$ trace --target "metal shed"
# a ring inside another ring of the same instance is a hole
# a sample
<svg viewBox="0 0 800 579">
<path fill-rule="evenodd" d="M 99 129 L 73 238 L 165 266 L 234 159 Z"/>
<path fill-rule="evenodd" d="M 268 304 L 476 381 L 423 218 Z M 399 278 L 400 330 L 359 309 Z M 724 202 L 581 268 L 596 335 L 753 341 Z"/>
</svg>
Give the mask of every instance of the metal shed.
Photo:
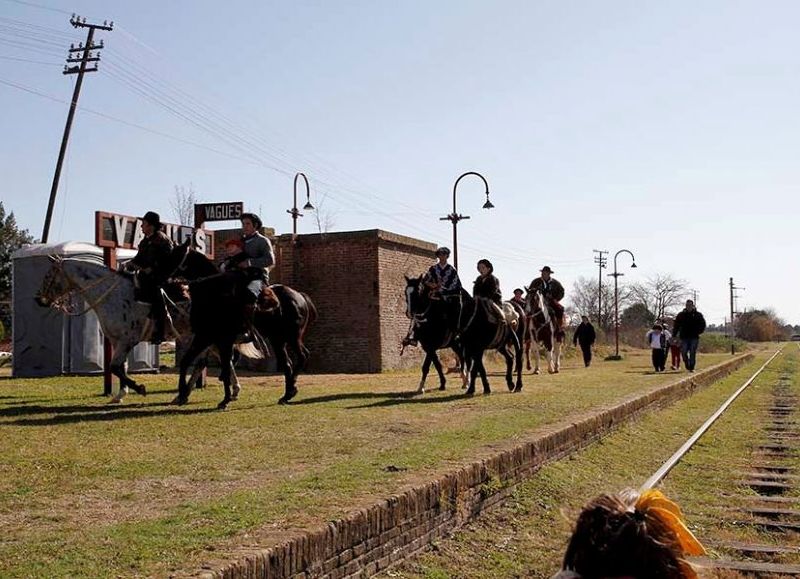
<svg viewBox="0 0 800 579">
<path fill-rule="evenodd" d="M 49 308 L 40 307 L 33 299 L 51 265 L 49 255 L 91 260 L 102 259 L 103 253 L 102 249 L 90 243 L 78 242 L 65 242 L 58 244 L 34 244 L 18 250 L 12 255 L 12 327 L 13 353 L 12 372 L 15 377 L 43 377 L 70 374 L 103 374 L 103 333 L 97 318 L 92 310 L 81 316 L 70 316 Z M 159 362 L 158 347 L 144 342 L 137 345 L 128 358 L 129 372 L 153 372 L 158 370 Z M 129 250 L 119 250 L 118 255 L 120 259 L 131 258 L 136 252 Z"/>
</svg>

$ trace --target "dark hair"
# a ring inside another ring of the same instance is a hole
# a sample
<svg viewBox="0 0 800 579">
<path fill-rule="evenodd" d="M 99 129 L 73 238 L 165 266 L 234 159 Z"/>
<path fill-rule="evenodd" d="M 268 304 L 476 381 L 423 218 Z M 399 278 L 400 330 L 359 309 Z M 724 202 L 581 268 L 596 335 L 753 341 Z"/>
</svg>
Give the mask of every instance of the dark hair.
<svg viewBox="0 0 800 579">
<path fill-rule="evenodd" d="M 443 246 L 436 249 L 435 254 L 435 256 L 439 256 L 441 254 L 448 256 L 452 253 L 451 252 L 449 248 Z"/>
<path fill-rule="evenodd" d="M 489 260 L 485 259 L 481 259 L 477 262 L 477 266 L 482 264 L 486 266 L 489 270 L 489 273 L 493 273 L 493 266 L 491 262 Z"/>
<path fill-rule="evenodd" d="M 253 213 L 243 213 L 240 218 L 240 221 L 244 221 L 245 219 L 249 219 L 253 225 L 256 230 L 260 230 L 262 228 L 263 224 L 259 216 Z"/>
<path fill-rule="evenodd" d="M 522 294 L 525 291 L 520 288 L 515 288 L 513 291 L 514 295 L 515 294 L 518 292 Z"/>
<path fill-rule="evenodd" d="M 563 569 L 577 572 L 585 579 L 598 579 L 604 577 L 630 576 L 639 578 L 670 579 L 687 577 L 685 565 L 679 558 L 684 553 L 675 535 L 666 525 L 637 511 L 635 507 L 639 495 L 632 490 L 615 495 L 604 494 L 592 500 L 580 514 L 563 560 Z"/>
</svg>

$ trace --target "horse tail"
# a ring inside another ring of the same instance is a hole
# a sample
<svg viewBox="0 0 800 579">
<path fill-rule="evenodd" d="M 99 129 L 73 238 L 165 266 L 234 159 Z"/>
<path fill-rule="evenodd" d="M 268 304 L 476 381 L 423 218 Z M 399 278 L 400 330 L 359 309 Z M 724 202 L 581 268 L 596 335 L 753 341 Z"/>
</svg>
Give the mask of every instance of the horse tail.
<svg viewBox="0 0 800 579">
<path fill-rule="evenodd" d="M 307 304 L 308 310 L 308 316 L 305 322 L 303 329 L 303 334 L 310 324 L 314 322 L 318 319 L 318 312 L 316 307 L 309 295 L 303 292 L 300 292 Z"/>
</svg>

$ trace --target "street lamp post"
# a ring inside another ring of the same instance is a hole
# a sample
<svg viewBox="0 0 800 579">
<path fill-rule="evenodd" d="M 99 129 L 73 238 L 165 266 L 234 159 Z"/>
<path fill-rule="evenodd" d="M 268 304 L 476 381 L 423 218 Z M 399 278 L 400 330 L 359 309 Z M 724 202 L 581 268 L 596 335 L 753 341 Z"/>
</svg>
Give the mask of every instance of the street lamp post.
<svg viewBox="0 0 800 579">
<path fill-rule="evenodd" d="M 481 208 L 486 209 L 492 209 L 494 206 L 489 199 L 489 189 L 487 180 L 479 173 L 475 172 L 466 172 L 459 176 L 456 180 L 453 187 L 453 209 L 452 213 L 439 219 L 441 220 L 447 220 L 452 222 L 453 226 L 453 264 L 457 271 L 458 267 L 457 225 L 460 220 L 470 218 L 469 216 L 458 214 L 456 206 L 456 200 L 457 186 L 461 179 L 469 175 L 474 175 L 478 177 L 483 181 L 485 188 L 486 201 Z"/>
<path fill-rule="evenodd" d="M 297 190 L 298 178 L 301 176 L 305 184 L 307 201 L 303 208 L 305 210 L 313 210 L 314 208 L 310 201 L 310 189 L 308 180 L 305 174 L 299 171 L 294 177 L 293 194 L 293 208 L 286 211 L 292 216 L 293 222 L 293 233 L 292 240 L 295 241 L 297 234 L 297 218 L 304 215 L 297 209 Z"/>
<path fill-rule="evenodd" d="M 621 249 L 615 253 L 614 260 L 614 272 L 607 275 L 614 277 L 614 288 L 615 326 L 615 355 L 611 360 L 620 360 L 621 358 L 619 351 L 619 323 L 618 300 L 618 277 L 625 275 L 617 270 L 617 258 L 619 254 L 626 253 L 630 255 L 632 259 L 632 263 L 631 268 L 636 268 L 635 258 L 633 253 L 629 250 L 625 249 Z"/>
</svg>

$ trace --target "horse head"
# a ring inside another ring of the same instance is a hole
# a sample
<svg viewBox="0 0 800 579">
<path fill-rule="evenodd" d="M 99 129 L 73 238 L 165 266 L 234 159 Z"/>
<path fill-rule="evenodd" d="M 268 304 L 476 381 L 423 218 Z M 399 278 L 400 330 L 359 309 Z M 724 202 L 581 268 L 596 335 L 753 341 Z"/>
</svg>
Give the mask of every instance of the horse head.
<svg viewBox="0 0 800 579">
<path fill-rule="evenodd" d="M 544 319 L 546 323 L 550 324 L 550 314 L 549 309 L 546 305 L 544 296 L 539 288 L 531 286 L 524 286 L 526 294 L 525 297 L 525 305 L 524 309 L 526 314 L 530 316 L 541 315 Z"/>
<path fill-rule="evenodd" d="M 50 255 L 49 258 L 52 262 L 52 266 L 45 275 L 43 279 L 42 284 L 34 297 L 37 304 L 43 307 L 56 306 L 60 304 L 74 288 L 63 268 L 63 260 L 60 256 Z"/>
<path fill-rule="evenodd" d="M 429 301 L 429 289 L 424 282 L 424 275 L 414 278 L 403 275 L 406 281 L 405 296 L 406 308 L 405 315 L 410 319 L 423 311 L 427 308 Z"/>
<path fill-rule="evenodd" d="M 219 273 L 217 266 L 205 255 L 191 247 L 191 242 L 188 240 L 174 248 L 171 257 L 173 266 L 172 277 L 178 277 L 190 280 L 194 280 Z"/>
</svg>

